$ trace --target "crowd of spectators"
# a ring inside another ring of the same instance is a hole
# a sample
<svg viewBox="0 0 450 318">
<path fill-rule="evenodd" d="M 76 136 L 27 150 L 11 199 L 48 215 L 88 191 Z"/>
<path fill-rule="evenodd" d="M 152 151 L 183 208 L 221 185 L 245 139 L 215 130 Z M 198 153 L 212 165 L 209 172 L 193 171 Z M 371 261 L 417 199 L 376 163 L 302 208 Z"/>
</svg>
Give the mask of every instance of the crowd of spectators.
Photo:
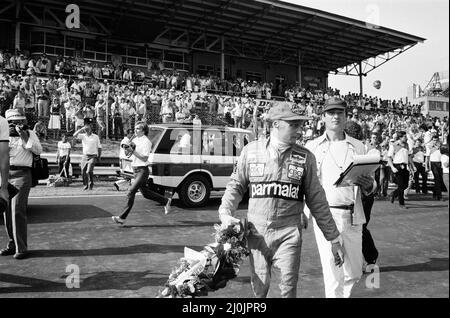
<svg viewBox="0 0 450 318">
<path fill-rule="evenodd" d="M 253 128 L 268 129 L 264 119 L 274 99 L 285 100 L 295 103 L 295 107 L 310 118 L 303 127 L 303 139 L 307 140 L 320 134 L 323 129 L 323 124 L 320 118 L 322 106 L 325 100 L 331 96 L 339 96 L 347 102 L 350 116 L 364 127 L 365 138 L 370 138 L 370 131 L 377 130 L 387 138 L 391 137 L 396 130 L 424 124 L 431 129 L 436 130 L 443 139 L 448 132 L 448 120 L 423 116 L 419 105 L 413 105 L 399 101 L 384 100 L 366 95 L 362 98 L 353 93 L 341 94 L 338 90 L 330 88 L 323 90 L 301 87 L 295 84 L 288 86 L 276 85 L 267 82 L 247 81 L 240 78 L 229 80 L 222 80 L 214 76 L 203 76 L 173 71 L 163 71 L 161 64 L 144 71 L 131 69 L 122 64 L 112 63 L 100 65 L 78 59 L 58 57 L 52 60 L 44 54 L 38 57 L 30 57 L 25 53 L 17 51 L 13 54 L 0 51 L 0 99 L 1 113 L 10 108 L 16 108 L 25 113 L 41 136 L 45 138 L 49 136 L 57 139 L 61 131 L 75 131 L 86 119 L 92 121 L 99 136 L 105 137 L 107 125 L 109 128 L 108 135 L 120 141 L 127 129 L 133 128 L 134 122 L 144 119 L 150 123 L 175 121 L 179 122 L 192 121 L 195 117 L 209 124 L 222 124 L 242 128 Z M 352 113 L 353 109 L 358 112 L 357 117 Z"/>
<path fill-rule="evenodd" d="M 341 94 L 339 90 L 331 88 L 321 90 L 301 87 L 296 85 L 274 87 L 273 83 L 247 81 L 240 78 L 232 80 L 222 80 L 214 76 L 204 76 L 163 70 L 136 71 L 121 65 L 106 64 L 102 66 L 68 58 L 64 60 L 60 57 L 53 61 L 44 54 L 38 58 L 29 58 L 20 52 L 10 55 L 0 52 L 0 114 L 4 115 L 7 109 L 12 108 L 24 113 L 40 139 L 52 138 L 56 144 L 61 134 L 71 135 L 88 121 L 93 124 L 94 130 L 102 140 L 107 136 L 118 141 L 124 137 L 124 132 L 134 129 L 134 123 L 143 119 L 149 123 L 168 122 L 223 125 L 251 129 L 260 136 L 268 135 L 269 128 L 265 116 L 275 100 L 289 101 L 301 113 L 308 117 L 300 131 L 299 143 L 303 144 L 323 133 L 324 125 L 321 116 L 323 102 L 331 96 L 338 96 L 346 101 L 348 106 L 348 121 L 356 123 L 361 127 L 362 138 L 368 149 L 377 149 L 384 161 L 398 131 L 406 132 L 409 151 L 421 164 L 411 168 L 411 178 L 417 186 L 419 177 L 426 179 L 422 166 L 430 170 L 430 165 L 419 161 L 420 153 L 426 154 L 431 146 L 430 141 L 435 137 L 443 144 L 448 144 L 448 116 L 442 119 L 422 115 L 420 106 L 398 101 L 383 100 L 366 95 L 362 98 L 353 93 Z M 379 191 L 380 196 L 386 194 L 386 177 L 390 179 L 387 167 Z"/>
</svg>

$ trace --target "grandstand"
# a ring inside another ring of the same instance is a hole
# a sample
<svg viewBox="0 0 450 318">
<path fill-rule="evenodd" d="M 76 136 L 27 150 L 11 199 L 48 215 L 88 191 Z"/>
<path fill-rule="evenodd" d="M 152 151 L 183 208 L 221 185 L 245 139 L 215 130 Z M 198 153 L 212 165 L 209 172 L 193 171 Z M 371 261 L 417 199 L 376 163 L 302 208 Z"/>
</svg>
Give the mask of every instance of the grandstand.
<svg viewBox="0 0 450 318">
<path fill-rule="evenodd" d="M 275 87 L 297 82 L 300 86 L 322 89 L 327 87 L 327 76 L 329 72 L 356 75 L 362 79 L 367 73 L 424 40 L 412 35 L 322 11 L 274 0 L 216 0 L 204 1 L 196 0 L 174 1 L 152 0 L 120 1 L 81 0 L 77 2 L 81 16 L 79 29 L 68 29 L 64 22 L 67 16 L 65 1 L 43 0 L 25 1 L 3 0 L 4 5 L 0 12 L 0 48 L 28 51 L 31 56 L 38 56 L 45 52 L 53 60 L 59 55 L 102 64 L 120 61 L 130 67 L 146 70 L 156 66 L 162 70 L 175 70 L 181 72 L 213 74 L 221 78 L 241 78 L 248 80 L 273 82 Z M 379 57 L 383 62 L 375 64 L 368 61 Z"/>
</svg>

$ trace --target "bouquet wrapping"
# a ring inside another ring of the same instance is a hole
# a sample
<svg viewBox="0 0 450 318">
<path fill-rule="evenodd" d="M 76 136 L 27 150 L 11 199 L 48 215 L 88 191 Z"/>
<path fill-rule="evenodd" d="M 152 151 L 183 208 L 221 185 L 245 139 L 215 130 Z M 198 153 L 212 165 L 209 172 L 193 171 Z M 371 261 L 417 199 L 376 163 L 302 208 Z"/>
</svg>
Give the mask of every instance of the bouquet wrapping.
<svg viewBox="0 0 450 318">
<path fill-rule="evenodd" d="M 214 232 L 215 242 L 205 246 L 202 251 L 198 252 L 186 247 L 184 250 L 184 256 L 179 260 L 177 265 L 172 271 L 162 291 L 160 291 L 157 297 L 160 298 L 192 297 L 205 296 L 210 292 L 225 287 L 228 281 L 236 277 L 243 261 L 249 254 L 246 237 L 248 233 L 248 228 L 246 219 L 237 224 L 224 228 L 217 224 L 214 225 L 215 233 Z"/>
</svg>

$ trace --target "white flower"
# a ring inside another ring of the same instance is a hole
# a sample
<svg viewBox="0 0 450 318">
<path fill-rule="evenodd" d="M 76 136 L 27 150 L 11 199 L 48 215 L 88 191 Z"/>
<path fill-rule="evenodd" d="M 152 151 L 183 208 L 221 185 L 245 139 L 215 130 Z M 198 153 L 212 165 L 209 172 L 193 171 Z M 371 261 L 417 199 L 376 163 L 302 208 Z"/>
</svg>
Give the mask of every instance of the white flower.
<svg viewBox="0 0 450 318">
<path fill-rule="evenodd" d="M 229 251 L 227 250 L 231 249 L 231 244 L 230 243 L 226 243 L 223 245 L 224 251 Z"/>
</svg>

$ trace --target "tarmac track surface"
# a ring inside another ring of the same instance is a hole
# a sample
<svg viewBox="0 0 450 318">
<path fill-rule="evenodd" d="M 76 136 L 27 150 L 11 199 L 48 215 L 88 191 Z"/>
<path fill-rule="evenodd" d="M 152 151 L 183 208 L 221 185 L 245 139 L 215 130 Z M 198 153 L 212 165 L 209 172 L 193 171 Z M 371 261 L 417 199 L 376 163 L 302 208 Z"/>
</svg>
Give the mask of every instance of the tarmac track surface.
<svg viewBox="0 0 450 318">
<path fill-rule="evenodd" d="M 182 256 L 185 245 L 200 252 L 204 245 L 213 242 L 213 225 L 218 222 L 217 209 L 220 203 L 220 199 L 211 199 L 207 207 L 199 209 L 184 209 L 175 199 L 173 211 L 168 215 L 164 215 L 163 206 L 138 196 L 124 227 L 112 223 L 111 216 L 118 214 L 124 202 L 124 196 L 89 196 L 55 198 L 30 198 L 28 218 L 28 239 L 30 258 L 23 260 L 16 260 L 9 256 L 0 257 L 0 297 L 154 297 L 166 281 L 171 270 Z M 378 262 L 380 272 L 378 288 L 368 288 L 366 282 L 376 283 L 374 279 L 366 274 L 354 288 L 352 297 L 449 297 L 449 214 L 447 202 L 432 201 L 430 196 L 421 197 L 410 194 L 409 209 L 401 211 L 387 200 L 376 201 L 369 226 L 380 254 Z M 303 232 L 302 254 L 298 288 L 298 298 L 324 297 L 321 267 L 311 223 L 309 228 Z M 243 298 L 252 297 L 248 259 L 242 265 L 237 278 L 229 282 L 225 288 L 208 295 L 213 298 Z M 74 272 L 73 264 L 78 265 L 80 277 L 79 288 L 68 288 L 65 280 Z M 278 281 L 273 279 L 269 297 L 278 297 Z M 3 247 L 7 241 L 4 226 L 0 232 L 0 243 Z M 244 216 L 246 205 L 242 205 L 238 213 L 239 218 Z"/>
</svg>

